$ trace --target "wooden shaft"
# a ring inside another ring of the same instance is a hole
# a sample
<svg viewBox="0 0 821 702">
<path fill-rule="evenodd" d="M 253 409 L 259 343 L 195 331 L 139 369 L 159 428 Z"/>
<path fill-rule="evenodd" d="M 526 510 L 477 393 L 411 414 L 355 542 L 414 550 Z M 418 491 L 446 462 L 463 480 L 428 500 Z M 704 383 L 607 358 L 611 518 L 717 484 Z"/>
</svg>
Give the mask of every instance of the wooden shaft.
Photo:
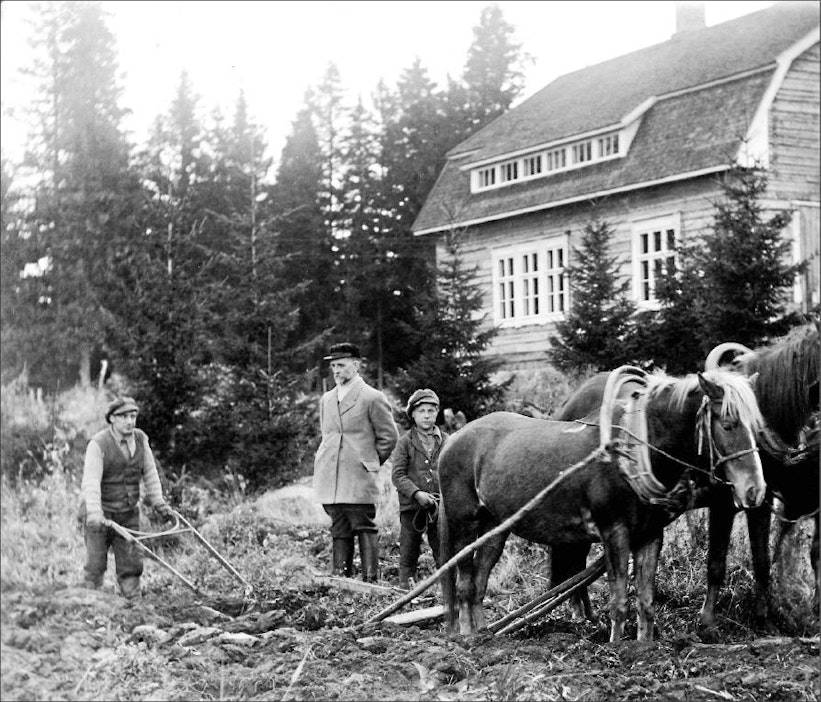
<svg viewBox="0 0 821 702">
<path fill-rule="evenodd" d="M 191 532 L 207 549 L 218 561 L 222 565 L 237 579 L 245 585 L 247 592 L 250 592 L 253 588 L 214 548 L 181 514 L 174 512 L 175 516 L 185 524 Z"/>
<path fill-rule="evenodd" d="M 180 573 L 163 559 L 152 551 L 131 534 L 128 529 L 112 521 L 104 519 L 103 524 L 112 529 L 125 539 L 133 543 L 147 555 L 158 562 L 170 571 L 176 576 L 199 596 L 203 595 L 202 591 Z"/>
<path fill-rule="evenodd" d="M 544 616 L 571 597 L 577 590 L 588 585 L 597 579 L 605 570 L 604 556 L 583 571 L 551 591 L 561 590 L 564 585 L 564 591 L 559 591 L 551 598 L 537 598 L 542 600 L 541 604 L 532 602 L 519 609 L 524 609 L 523 616 L 517 621 L 510 621 L 510 615 L 508 615 L 508 624 L 504 627 L 491 629 L 494 633 L 503 634 L 511 633 Z M 494 627 L 503 621 L 501 619 L 499 623 L 494 623 Z"/>
<path fill-rule="evenodd" d="M 516 609 L 490 625 L 488 629 L 494 633 L 512 621 L 522 616 L 526 613 L 568 591 L 572 594 L 581 587 L 598 578 L 605 571 L 605 563 L 603 555 L 584 570 L 578 573 L 567 580 L 553 587 L 546 592 Z"/>
</svg>

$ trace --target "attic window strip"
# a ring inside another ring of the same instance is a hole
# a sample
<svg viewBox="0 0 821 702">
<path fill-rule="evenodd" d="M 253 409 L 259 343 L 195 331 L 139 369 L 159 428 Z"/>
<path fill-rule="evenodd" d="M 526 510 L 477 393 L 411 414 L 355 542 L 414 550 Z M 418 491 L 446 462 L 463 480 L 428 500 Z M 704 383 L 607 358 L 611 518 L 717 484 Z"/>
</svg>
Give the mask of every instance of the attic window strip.
<svg viewBox="0 0 821 702">
<path fill-rule="evenodd" d="M 528 180 L 549 175 L 554 172 L 574 168 L 582 167 L 598 161 L 623 156 L 620 152 L 620 142 L 619 133 L 615 132 L 595 139 L 589 139 L 520 158 L 508 160 L 495 165 L 476 169 L 473 178 L 473 192 L 504 186 L 517 181 Z"/>
</svg>

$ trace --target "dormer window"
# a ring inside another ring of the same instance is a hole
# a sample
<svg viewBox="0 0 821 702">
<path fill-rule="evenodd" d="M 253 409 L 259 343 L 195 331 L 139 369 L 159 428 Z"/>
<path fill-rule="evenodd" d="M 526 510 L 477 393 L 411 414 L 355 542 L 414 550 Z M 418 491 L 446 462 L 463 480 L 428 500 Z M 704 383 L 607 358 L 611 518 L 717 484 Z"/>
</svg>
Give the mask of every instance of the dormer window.
<svg viewBox="0 0 821 702">
<path fill-rule="evenodd" d="M 618 155 L 619 149 L 619 138 L 618 134 L 614 134 L 598 139 L 599 155 L 601 157 L 616 155 Z"/>
<path fill-rule="evenodd" d="M 620 146 L 620 132 L 616 131 L 594 138 L 589 138 L 513 159 L 508 159 L 489 166 L 483 166 L 472 171 L 472 193 L 507 186 L 517 182 L 548 176 L 561 171 L 587 166 L 598 161 L 621 157 Z"/>
<path fill-rule="evenodd" d="M 495 167 L 481 169 L 478 174 L 479 186 L 482 189 L 492 187 L 496 183 L 495 172 Z"/>
<path fill-rule="evenodd" d="M 588 141 L 578 144 L 574 144 L 572 147 L 572 162 L 575 164 L 583 163 L 592 160 L 592 141 Z"/>
<path fill-rule="evenodd" d="M 527 177 L 538 175 L 542 172 L 542 153 L 535 156 L 526 157 L 523 161 L 523 168 L 524 176 Z"/>
<path fill-rule="evenodd" d="M 567 167 L 566 166 L 566 148 L 559 148 L 551 151 L 547 153 L 547 171 L 553 171 Z"/>
<path fill-rule="evenodd" d="M 508 182 L 518 179 L 518 161 L 512 161 L 501 165 L 501 182 Z"/>
</svg>

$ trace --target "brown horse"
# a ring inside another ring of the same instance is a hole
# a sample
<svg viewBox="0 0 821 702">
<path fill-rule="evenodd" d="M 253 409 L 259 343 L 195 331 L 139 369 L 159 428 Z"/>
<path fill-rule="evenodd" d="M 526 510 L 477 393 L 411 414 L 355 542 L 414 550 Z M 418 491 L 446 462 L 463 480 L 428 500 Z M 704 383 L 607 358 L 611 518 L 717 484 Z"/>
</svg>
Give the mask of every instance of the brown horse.
<svg viewBox="0 0 821 702">
<path fill-rule="evenodd" d="M 763 505 L 746 513 L 755 584 L 754 617 L 758 625 L 767 625 L 771 566 L 769 548 L 772 495 L 777 494 L 784 506 L 784 529 L 790 529 L 793 521 L 819 512 L 819 438 L 817 428 L 811 427 L 813 414 L 819 409 L 819 373 L 821 369 L 821 344 L 818 322 L 797 327 L 784 337 L 754 351 L 733 343 L 721 344 L 709 354 L 705 365 L 708 369 L 717 367 L 727 352 L 741 352 L 727 367 L 744 374 L 758 373 L 754 390 L 767 426 L 759 437 L 762 462 L 769 494 Z M 707 591 L 701 613 L 702 624 L 709 627 L 715 623 L 715 605 L 726 575 L 726 561 L 733 522 L 738 512 L 725 489 L 719 487 L 710 496 Z M 819 597 L 819 525 L 817 519 L 809 557 L 816 576 L 815 599 Z"/>
<path fill-rule="evenodd" d="M 784 338 L 754 351 L 734 343 L 720 344 L 710 354 L 705 364 L 707 370 L 716 369 L 725 355 L 742 353 L 731 360 L 730 368 L 746 374 L 757 373 L 754 390 L 767 426 L 758 436 L 763 469 L 768 491 L 764 504 L 746 511 L 755 585 L 754 617 L 759 626 L 767 623 L 770 574 L 769 535 L 773 491 L 777 494 L 784 505 L 784 519 L 794 520 L 817 512 L 819 507 L 819 436 L 817 430 L 809 432 L 801 448 L 795 445 L 818 406 L 819 371 L 821 364 L 821 349 L 817 324 L 807 324 L 794 330 Z M 696 507 L 710 507 L 707 570 L 707 592 L 701 612 L 702 623 L 706 626 L 715 624 L 715 605 L 725 577 L 727 556 L 733 521 L 739 511 L 727 486 L 717 483 L 709 490 L 700 492 Z M 579 387 L 556 414 L 553 419 L 568 421 L 582 419 L 601 406 L 608 372 L 601 372 L 592 377 Z M 570 549 L 551 549 L 552 583 L 562 582 L 585 568 L 587 549 Z M 582 589 L 573 597 L 576 608 L 591 619 L 592 615 L 587 591 Z M 819 531 L 817 522 L 811 548 L 811 560 L 818 582 L 819 572 Z M 628 385 L 622 392 L 627 396 L 631 389 Z"/>
<path fill-rule="evenodd" d="M 507 412 L 495 412 L 469 423 L 453 436 L 439 458 L 441 503 L 440 532 L 443 562 L 518 512 L 521 507 L 567 471 L 539 507 L 523 515 L 510 530 L 494 537 L 459 563 L 456 575 L 451 570 L 441 578 L 449 628 L 468 634 L 486 627 L 482 604 L 489 576 L 511 532 L 530 541 L 573 548 L 601 539 L 604 548 L 610 594 L 611 642 L 622 638 L 627 612 L 627 576 L 629 556 L 632 552 L 636 574 L 638 640 L 652 640 L 654 623 L 653 588 L 664 527 L 692 503 L 692 488 L 721 474 L 732 486 L 735 499 L 744 508 L 759 505 L 766 489 L 753 435 L 763 423 L 749 380 L 733 373 L 715 371 L 679 379 L 659 374 L 650 377 L 644 391 L 614 412 L 614 426 L 628 447 L 615 450 L 610 461 L 595 453 L 601 444 L 598 427 L 569 422 L 534 419 Z M 647 485 L 661 490 L 647 498 Z"/>
</svg>

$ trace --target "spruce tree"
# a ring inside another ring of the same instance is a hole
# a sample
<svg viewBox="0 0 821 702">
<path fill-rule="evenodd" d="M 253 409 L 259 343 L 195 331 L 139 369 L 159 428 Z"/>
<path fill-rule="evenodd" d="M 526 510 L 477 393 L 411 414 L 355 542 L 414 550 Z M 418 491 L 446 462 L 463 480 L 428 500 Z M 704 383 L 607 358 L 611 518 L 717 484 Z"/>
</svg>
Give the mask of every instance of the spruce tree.
<svg viewBox="0 0 821 702">
<path fill-rule="evenodd" d="M 715 344 L 730 339 L 751 347 L 756 345 L 771 332 L 785 311 L 790 289 L 796 277 L 807 266 L 806 262 L 791 263 L 791 242 L 782 235 L 791 219 L 791 213 L 785 210 L 777 211 L 766 217 L 761 201 L 767 191 L 768 177 L 763 168 L 736 166 L 719 180 L 724 198 L 714 203 L 715 212 L 712 230 L 704 239 L 704 247 L 694 247 L 693 253 L 697 267 L 703 272 L 703 281 L 701 310 L 704 320 L 704 349 L 712 348 Z"/>
<path fill-rule="evenodd" d="M 661 305 L 659 311 L 642 314 L 642 346 L 656 363 L 672 373 L 686 373 L 703 366 L 704 360 L 711 349 L 724 341 L 734 341 L 752 348 L 761 344 L 769 337 L 785 333 L 791 322 L 785 312 L 790 290 L 796 276 L 806 268 L 807 262 L 790 262 L 790 241 L 783 236 L 791 217 L 790 212 L 782 210 L 766 215 L 761 202 L 767 191 L 768 173 L 759 167 L 744 167 L 736 165 L 718 180 L 722 195 L 714 203 L 715 213 L 711 227 L 695 239 L 677 247 L 675 267 L 660 277 L 656 292 Z"/>
<path fill-rule="evenodd" d="M 597 218 L 584 227 L 581 246 L 573 249 L 575 263 L 566 267 L 571 296 L 571 306 L 566 318 L 556 324 L 556 334 L 550 337 L 551 347 L 548 353 L 551 362 L 560 370 L 574 372 L 611 369 L 634 360 L 634 325 L 632 319 L 636 309 L 635 305 L 627 296 L 630 280 L 620 280 L 618 257 L 611 255 L 609 249 L 614 231 L 612 224 Z"/>
<path fill-rule="evenodd" d="M 40 91 L 31 108 L 36 126 L 29 143 L 23 170 L 39 179 L 32 194 L 27 226 L 31 239 L 29 263 L 45 262 L 39 274 L 26 282 L 30 295 L 19 300 L 24 323 L 16 329 L 21 353 L 27 358 L 32 381 L 52 390 L 72 384 L 78 377 L 83 384 L 89 384 L 91 353 L 100 346 L 112 317 L 104 305 L 113 281 L 109 264 L 112 256 L 134 236 L 143 195 L 128 161 L 129 148 L 121 124 L 124 112 L 119 103 L 121 93 L 114 40 L 98 3 L 62 3 L 41 5 L 33 43 L 37 58 L 30 71 Z"/>
<path fill-rule="evenodd" d="M 507 383 L 495 383 L 492 377 L 501 365 L 502 361 L 485 353 L 497 332 L 496 328 L 488 326 L 483 313 L 483 295 L 481 287 L 476 281 L 477 267 L 470 268 L 465 265 L 461 243 L 464 232 L 453 229 L 446 236 L 447 257 L 437 266 L 435 290 L 429 300 L 421 300 L 415 318 L 405 327 L 421 349 L 419 357 L 394 375 L 391 385 L 395 393 L 405 400 L 414 390 L 425 387 L 433 389 L 439 396 L 441 409 L 450 408 L 463 412 L 469 420 L 499 408 Z"/>
</svg>

